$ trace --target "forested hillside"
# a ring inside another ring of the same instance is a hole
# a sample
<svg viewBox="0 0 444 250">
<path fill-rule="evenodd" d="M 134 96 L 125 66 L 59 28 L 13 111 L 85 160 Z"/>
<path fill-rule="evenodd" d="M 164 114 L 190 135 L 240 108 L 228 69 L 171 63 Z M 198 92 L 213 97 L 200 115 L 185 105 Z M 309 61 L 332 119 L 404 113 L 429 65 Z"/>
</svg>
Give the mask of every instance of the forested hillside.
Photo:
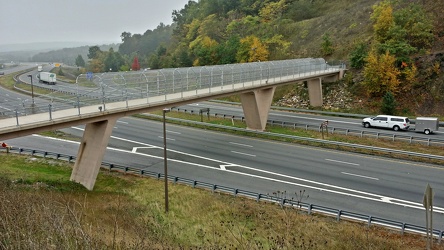
<svg viewBox="0 0 444 250">
<path fill-rule="evenodd" d="M 208 0 L 190 1 L 181 9 L 172 11 L 173 25 L 160 24 L 155 30 L 148 30 L 143 34 L 133 34 L 123 31 L 121 36 L 122 42 L 117 50 L 102 51 L 97 47 L 90 47 L 86 67 L 92 71 L 124 70 L 144 68 L 148 67 L 153 69 L 250 62 L 310 57 L 322 57 L 330 61 L 338 60 L 344 61 L 349 69 L 344 80 L 335 86 L 340 89 L 335 91 L 333 85 L 324 90 L 328 98 L 330 92 L 334 93 L 325 108 L 332 108 L 344 110 L 359 108 L 372 113 L 420 114 L 427 115 L 434 114 L 444 116 L 444 91 L 443 74 L 444 26 L 441 22 L 444 16 L 444 1 L 416 0 L 383 1 L 369 0 Z M 297 106 L 303 102 L 305 88 L 293 87 L 286 91 L 288 95 L 282 98 L 279 103 L 291 106 Z"/>
</svg>

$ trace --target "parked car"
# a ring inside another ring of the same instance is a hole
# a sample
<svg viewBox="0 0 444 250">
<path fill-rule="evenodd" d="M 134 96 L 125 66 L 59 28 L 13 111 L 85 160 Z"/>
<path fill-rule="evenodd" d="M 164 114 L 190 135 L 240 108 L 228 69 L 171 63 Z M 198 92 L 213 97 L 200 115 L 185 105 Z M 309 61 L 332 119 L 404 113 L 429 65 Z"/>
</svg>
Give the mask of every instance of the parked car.
<svg viewBox="0 0 444 250">
<path fill-rule="evenodd" d="M 365 128 L 375 127 L 392 129 L 396 131 L 401 130 L 408 130 L 410 126 L 410 121 L 408 117 L 395 116 L 385 115 L 378 115 L 378 116 L 366 118 L 363 119 L 362 124 Z"/>
</svg>

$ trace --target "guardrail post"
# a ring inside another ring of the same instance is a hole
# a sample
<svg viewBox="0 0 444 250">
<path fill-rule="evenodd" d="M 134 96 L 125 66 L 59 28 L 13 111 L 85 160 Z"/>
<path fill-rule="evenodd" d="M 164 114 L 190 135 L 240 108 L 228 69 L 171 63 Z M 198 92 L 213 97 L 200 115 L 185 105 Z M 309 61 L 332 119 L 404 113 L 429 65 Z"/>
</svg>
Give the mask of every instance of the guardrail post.
<svg viewBox="0 0 444 250">
<path fill-rule="evenodd" d="M 379 132 L 376 133 L 376 138 L 379 139 Z"/>
<path fill-rule="evenodd" d="M 368 219 L 368 227 L 370 227 L 371 226 L 372 216 L 369 216 Z"/>
<path fill-rule="evenodd" d="M 214 183 L 212 186 L 212 193 L 214 193 L 216 189 L 216 185 Z"/>
<path fill-rule="evenodd" d="M 440 231 L 439 235 L 439 239 L 438 243 L 440 244 L 443 236 L 443 233 L 444 231 Z"/>
<path fill-rule="evenodd" d="M 414 137 L 410 136 L 409 144 L 410 143 L 412 143 L 412 138 Z"/>
<path fill-rule="evenodd" d="M 173 183 L 176 184 L 177 183 L 179 178 L 178 177 L 174 177 L 174 179 Z"/>
<path fill-rule="evenodd" d="M 347 137 L 349 130 L 349 129 L 346 129 L 345 134 Z"/>
<path fill-rule="evenodd" d="M 49 110 L 49 114 L 50 122 L 52 119 L 52 108 L 51 110 L 52 104 L 48 104 Z"/>
<path fill-rule="evenodd" d="M 196 186 L 196 181 L 194 179 L 193 182 L 192 187 L 195 188 Z"/>
<path fill-rule="evenodd" d="M 309 203 L 307 210 L 308 215 L 310 215 L 312 211 L 312 206 L 314 205 L 310 204 Z"/>
<path fill-rule="evenodd" d="M 144 170 L 140 170 L 140 175 L 144 176 L 142 175 L 144 175 Z"/>
<path fill-rule="evenodd" d="M 337 221 L 340 221 L 340 217 L 341 217 L 342 210 L 338 210 L 337 217 Z"/>
<path fill-rule="evenodd" d="M 362 139 L 364 132 L 364 131 L 361 131 L 360 136 Z"/>
<path fill-rule="evenodd" d="M 306 130 L 308 130 L 308 124 L 304 127 L 306 127 Z"/>
<path fill-rule="evenodd" d="M 430 146 L 430 138 L 428 138 L 427 142 L 427 146 Z"/>
<path fill-rule="evenodd" d="M 395 141 L 395 134 L 394 133 L 392 137 L 394 138 L 391 140 Z"/>
<path fill-rule="evenodd" d="M 401 235 L 403 235 L 405 230 L 405 223 L 402 223 L 401 230 Z"/>
<path fill-rule="evenodd" d="M 261 195 L 262 194 L 258 193 L 256 199 L 257 202 L 259 202 L 261 197 Z"/>
<path fill-rule="evenodd" d="M 19 126 L 18 113 L 18 112 L 19 111 L 15 110 L 16 121 L 16 125 Z"/>
<path fill-rule="evenodd" d="M 238 190 L 239 189 L 234 189 L 233 191 L 233 195 L 236 196 L 237 196 Z"/>
</svg>

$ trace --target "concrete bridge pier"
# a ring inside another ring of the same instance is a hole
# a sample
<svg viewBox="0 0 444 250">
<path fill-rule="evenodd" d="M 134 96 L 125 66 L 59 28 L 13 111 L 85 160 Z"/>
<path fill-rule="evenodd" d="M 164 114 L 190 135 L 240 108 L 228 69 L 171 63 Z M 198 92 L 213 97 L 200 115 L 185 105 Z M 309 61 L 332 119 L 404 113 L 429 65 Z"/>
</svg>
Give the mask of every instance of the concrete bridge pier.
<svg viewBox="0 0 444 250">
<path fill-rule="evenodd" d="M 309 96 L 310 105 L 314 107 L 319 107 L 323 105 L 322 85 L 322 79 L 320 78 L 315 78 L 317 79 L 312 79 L 307 81 L 307 84 Z"/>
<path fill-rule="evenodd" d="M 86 124 L 82 140 L 77 154 L 77 158 L 73 168 L 70 180 L 81 184 L 89 190 L 92 190 L 95 184 L 96 179 L 100 169 L 103 157 L 107 148 L 108 142 L 117 119 L 118 118 L 109 118 L 105 120 Z"/>
<path fill-rule="evenodd" d="M 272 102 L 273 97 L 276 87 L 269 87 L 269 88 L 253 90 L 253 91 L 240 94 L 241 101 L 245 117 L 247 128 L 253 130 L 264 131 L 267 123 L 269 112 Z"/>
</svg>

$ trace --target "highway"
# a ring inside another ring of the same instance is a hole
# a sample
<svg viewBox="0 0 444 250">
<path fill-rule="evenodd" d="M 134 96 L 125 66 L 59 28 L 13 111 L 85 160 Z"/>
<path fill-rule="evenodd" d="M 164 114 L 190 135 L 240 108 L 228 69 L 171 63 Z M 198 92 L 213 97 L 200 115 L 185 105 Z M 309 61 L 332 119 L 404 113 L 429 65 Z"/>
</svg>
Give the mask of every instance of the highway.
<svg viewBox="0 0 444 250">
<path fill-rule="evenodd" d="M 413 131 L 394 131 L 390 129 L 366 128 L 362 127 L 362 118 L 353 118 L 334 116 L 311 114 L 306 113 L 302 114 L 296 112 L 275 110 L 271 109 L 269 113 L 269 120 L 280 121 L 291 123 L 309 124 L 314 126 L 318 126 L 324 121 L 328 120 L 328 126 L 338 128 L 359 130 L 372 133 L 379 132 L 398 135 L 403 135 L 419 137 L 440 139 L 444 140 L 444 129 L 440 127 L 440 131 L 436 131 L 435 133 L 427 135 Z M 176 107 L 176 108 L 191 110 L 198 114 L 199 110 L 203 108 L 210 108 L 210 113 L 212 114 L 216 113 L 230 115 L 234 115 L 238 117 L 243 116 L 243 111 L 241 105 L 231 105 L 215 102 L 202 102 Z M 371 118 L 371 115 L 367 116 Z M 414 116 L 409 118 L 415 118 Z M 411 126 L 414 127 L 413 123 Z"/>
<path fill-rule="evenodd" d="M 307 196 L 302 201 L 325 206 L 394 220 L 419 225 L 426 225 L 422 201 L 425 188 L 428 182 L 434 190 L 434 226 L 442 227 L 444 220 L 444 187 L 442 183 L 443 166 L 423 164 L 311 147 L 294 145 L 244 137 L 167 124 L 168 166 L 171 175 L 267 194 L 271 194 L 278 191 L 286 193 L 287 198 L 300 199 L 295 196 L 304 189 Z M 163 148 L 162 123 L 133 118 L 124 118 L 119 120 L 114 130 L 104 160 L 110 162 L 163 173 Z M 36 136 L 30 136 L 7 141 L 11 146 L 33 148 L 66 154 L 76 154 L 78 143 Z M 82 132 L 82 127 L 64 129 L 65 132 L 80 136 Z"/>
</svg>

